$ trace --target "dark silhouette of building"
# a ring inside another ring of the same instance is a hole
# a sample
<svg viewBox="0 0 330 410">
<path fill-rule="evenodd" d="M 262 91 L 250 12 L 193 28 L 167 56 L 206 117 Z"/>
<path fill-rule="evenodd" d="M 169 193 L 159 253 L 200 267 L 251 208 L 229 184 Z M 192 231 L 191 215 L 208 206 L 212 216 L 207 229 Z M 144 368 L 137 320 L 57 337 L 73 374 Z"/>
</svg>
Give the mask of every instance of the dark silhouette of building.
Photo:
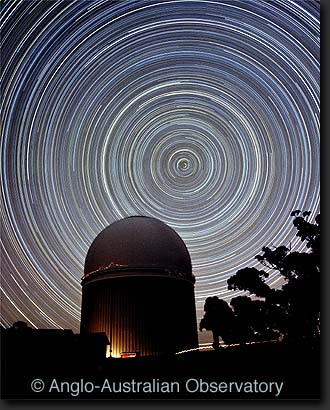
<svg viewBox="0 0 330 410">
<path fill-rule="evenodd" d="M 102 231 L 93 242 L 86 257 L 84 275 L 82 282 L 81 334 L 92 332 L 105 332 L 110 342 L 113 357 L 135 353 L 141 356 L 172 354 L 179 351 L 197 347 L 198 343 L 194 288 L 195 279 L 192 272 L 190 255 L 183 241 L 174 230 L 162 222 L 153 218 L 136 216 L 117 221 Z"/>
<path fill-rule="evenodd" d="M 77 365 L 84 358 L 85 364 L 92 363 L 100 363 L 104 360 L 109 342 L 105 333 L 75 334 L 69 329 L 35 329 L 31 328 L 24 322 L 18 321 L 10 329 L 1 329 L 1 352 L 2 361 L 8 360 L 12 363 L 20 363 L 23 367 L 27 365 L 39 366 L 43 364 L 47 367 L 54 368 L 54 366 L 58 367 L 65 368 L 69 365 Z"/>
</svg>

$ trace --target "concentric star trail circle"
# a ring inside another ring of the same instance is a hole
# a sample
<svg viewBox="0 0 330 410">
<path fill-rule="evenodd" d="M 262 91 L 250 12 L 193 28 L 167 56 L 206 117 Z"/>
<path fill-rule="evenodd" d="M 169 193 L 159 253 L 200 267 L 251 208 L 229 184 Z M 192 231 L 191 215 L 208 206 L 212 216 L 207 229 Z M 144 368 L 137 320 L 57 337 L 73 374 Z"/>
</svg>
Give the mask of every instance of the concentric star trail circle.
<svg viewBox="0 0 330 410">
<path fill-rule="evenodd" d="M 102 229 L 116 220 L 131 215 L 144 215 L 158 218 L 176 230 L 186 243 L 191 255 L 196 282 L 197 311 L 200 319 L 205 298 L 214 294 L 229 301 L 236 294 L 227 290 L 226 280 L 242 267 L 258 266 L 254 256 L 266 245 L 290 245 L 299 250 L 302 246 L 295 236 L 289 216 L 293 209 L 311 210 L 313 218 L 319 210 L 319 6 L 318 1 L 266 1 L 262 0 L 202 1 L 171 0 L 167 1 L 59 1 L 55 2 L 33 1 L 5 2 L 1 10 L 2 84 L 3 101 L 1 150 L 2 276 L 2 325 L 9 326 L 16 320 L 24 320 L 36 327 L 59 327 L 79 329 L 81 284 L 84 260 L 91 242 Z M 267 280 L 274 288 L 283 284 L 275 273 Z"/>
</svg>

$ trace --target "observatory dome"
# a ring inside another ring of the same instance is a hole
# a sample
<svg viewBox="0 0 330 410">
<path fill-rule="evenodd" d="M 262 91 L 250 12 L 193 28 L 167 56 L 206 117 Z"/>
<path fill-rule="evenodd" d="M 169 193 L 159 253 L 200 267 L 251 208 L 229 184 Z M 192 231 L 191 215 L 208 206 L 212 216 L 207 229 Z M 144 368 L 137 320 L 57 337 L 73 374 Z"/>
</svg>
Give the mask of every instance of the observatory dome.
<svg viewBox="0 0 330 410">
<path fill-rule="evenodd" d="M 86 277 L 93 273 L 117 271 L 121 269 L 152 269 L 170 271 L 184 277 L 192 277 L 192 271 L 190 255 L 183 241 L 175 231 L 164 223 L 154 218 L 139 216 L 133 216 L 115 222 L 103 230 L 95 239 L 91 245 L 86 257 L 84 273 Z"/>
<path fill-rule="evenodd" d="M 197 347 L 198 343 L 194 287 L 195 279 L 193 275 L 189 253 L 183 241 L 175 231 L 164 223 L 154 218 L 134 216 L 115 222 L 103 230 L 92 243 L 86 257 L 84 276 L 81 281 L 82 287 L 81 333 L 94 333 L 105 332 L 111 345 L 111 357 L 120 357 L 128 352 L 142 356 L 170 354 Z"/>
</svg>

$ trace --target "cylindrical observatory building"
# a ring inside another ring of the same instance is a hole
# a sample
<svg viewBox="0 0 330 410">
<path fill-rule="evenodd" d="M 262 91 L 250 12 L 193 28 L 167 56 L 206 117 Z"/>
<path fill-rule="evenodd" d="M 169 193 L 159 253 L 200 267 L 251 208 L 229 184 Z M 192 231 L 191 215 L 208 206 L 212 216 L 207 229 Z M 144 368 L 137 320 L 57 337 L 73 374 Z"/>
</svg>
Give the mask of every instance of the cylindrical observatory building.
<svg viewBox="0 0 330 410">
<path fill-rule="evenodd" d="M 195 279 L 192 272 L 190 255 L 183 241 L 173 229 L 157 219 L 147 217 L 136 216 L 123 219 L 112 224 L 103 230 L 93 242 L 86 256 L 84 276 L 82 282 L 81 333 L 94 332 L 105 332 L 110 342 L 113 357 L 121 357 L 125 354 L 150 355 L 165 355 L 196 347 L 198 343 L 194 288 Z"/>
</svg>

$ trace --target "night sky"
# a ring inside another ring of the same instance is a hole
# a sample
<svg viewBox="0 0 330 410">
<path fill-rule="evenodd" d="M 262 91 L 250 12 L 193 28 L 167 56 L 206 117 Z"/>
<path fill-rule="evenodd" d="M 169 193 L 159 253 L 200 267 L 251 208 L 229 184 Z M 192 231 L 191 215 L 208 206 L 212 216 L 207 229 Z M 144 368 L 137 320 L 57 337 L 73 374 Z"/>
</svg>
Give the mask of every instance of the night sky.
<svg viewBox="0 0 330 410">
<path fill-rule="evenodd" d="M 319 211 L 319 3 L 315 1 L 261 0 L 199 1 L 108 1 L 32 1 L 3 1 L 1 15 L 1 64 L 3 108 L 1 126 L 1 324 L 7 327 L 17 320 L 27 321 L 31 327 L 72 329 L 79 333 L 82 276 L 86 254 L 94 238 L 109 224 L 126 216 L 143 215 L 158 218 L 176 230 L 189 249 L 196 278 L 195 289 L 198 319 L 202 316 L 205 297 L 215 295 L 228 300 L 239 294 L 227 290 L 227 279 L 242 267 L 261 267 L 254 258 L 265 245 L 286 245 L 299 250 L 302 245 L 295 235 L 290 214 L 295 209 L 310 210 L 312 220 Z M 282 285 L 279 275 L 271 274 L 267 282 L 276 288 Z"/>
</svg>

